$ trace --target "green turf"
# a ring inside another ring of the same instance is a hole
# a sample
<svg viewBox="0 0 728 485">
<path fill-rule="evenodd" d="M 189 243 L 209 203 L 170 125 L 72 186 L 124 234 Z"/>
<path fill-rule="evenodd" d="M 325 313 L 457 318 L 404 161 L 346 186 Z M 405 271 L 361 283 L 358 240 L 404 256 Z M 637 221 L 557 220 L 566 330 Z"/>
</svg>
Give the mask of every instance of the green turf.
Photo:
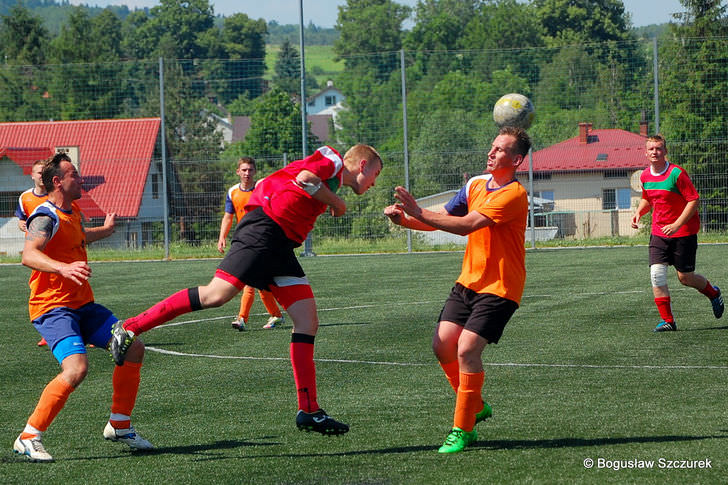
<svg viewBox="0 0 728 485">
<path fill-rule="evenodd" d="M 478 425 L 479 442 L 462 453 L 447 456 L 436 453 L 451 426 L 454 396 L 430 350 L 431 333 L 443 301 L 459 271 L 462 253 L 315 257 L 302 260 L 317 297 L 321 323 L 316 349 L 320 404 L 331 414 L 352 426 L 347 436 L 329 437 L 297 431 L 294 422 L 296 403 L 288 355 L 289 329 L 264 330 L 263 304 L 256 300 L 249 332 L 237 333 L 229 327 L 239 301 L 235 299 L 223 307 L 178 317 L 173 323 L 203 321 L 157 328 L 143 336 L 148 349 L 134 421 L 138 431 L 157 446 L 155 453 L 130 453 L 123 445 L 103 441 L 101 434 L 109 409 L 112 362 L 104 350 L 90 350 L 90 372 L 43 438 L 56 463 L 29 464 L 11 454 L 11 447 L 44 386 L 59 370 L 48 351 L 34 346 L 39 336 L 27 321 L 27 268 L 1 265 L 0 282 L 6 300 L 0 309 L 0 483 L 281 483 L 285 484 L 636 483 L 724 483 L 728 461 L 728 428 L 725 397 L 728 386 L 728 320 L 714 320 L 708 300 L 694 290 L 682 288 L 670 271 L 674 309 L 680 332 L 652 334 L 658 318 L 651 296 L 645 246 L 624 248 L 541 250 L 527 253 L 528 279 L 523 304 L 507 327 L 500 344 L 486 347 L 486 398 L 493 406 L 495 416 Z M 177 261 L 173 262 L 93 263 L 93 282 L 97 299 L 122 317 L 135 314 L 178 289 L 208 282 L 217 261 Z M 725 245 L 700 246 L 697 270 L 728 289 Z M 653 460 L 653 469 L 598 468 L 598 460 Z M 710 460 L 711 469 L 661 469 L 659 460 Z M 585 469 L 584 460 L 594 459 L 595 468 Z M 176 352 L 182 355 L 162 354 L 154 349 Z"/>
</svg>

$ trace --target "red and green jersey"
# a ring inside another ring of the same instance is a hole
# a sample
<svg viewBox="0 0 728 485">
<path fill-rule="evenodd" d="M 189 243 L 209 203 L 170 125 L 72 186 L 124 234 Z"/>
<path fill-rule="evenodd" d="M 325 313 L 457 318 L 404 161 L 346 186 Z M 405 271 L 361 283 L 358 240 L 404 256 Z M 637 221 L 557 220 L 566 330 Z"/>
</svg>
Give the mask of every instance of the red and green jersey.
<svg viewBox="0 0 728 485">
<path fill-rule="evenodd" d="M 697 212 L 677 231 L 669 236 L 664 234 L 661 229 L 665 225 L 674 223 L 682 213 L 688 202 L 699 199 L 699 195 L 686 171 L 681 167 L 668 162 L 664 172 L 655 175 L 649 166 L 642 172 L 640 179 L 642 187 L 642 198 L 648 201 L 652 209 L 652 222 L 651 233 L 656 236 L 667 238 L 681 237 L 698 234 L 700 226 L 700 220 Z"/>
<path fill-rule="evenodd" d="M 482 228 L 469 234 L 461 271 L 457 281 L 465 287 L 479 293 L 493 294 L 520 303 L 526 279 L 525 258 L 525 233 L 528 211 L 528 200 L 526 191 L 518 181 L 514 181 L 497 189 L 491 190 L 486 186 L 491 175 L 483 175 L 472 178 L 445 207 L 448 213 L 454 215 L 464 215 L 471 211 L 477 211 L 494 221 L 495 225 Z"/>
<path fill-rule="evenodd" d="M 50 202 L 46 201 L 35 209 L 28 219 L 28 224 L 36 217 L 44 216 L 50 217 L 53 223 L 51 236 L 42 252 L 51 258 L 66 263 L 77 261 L 87 261 L 86 244 L 86 236 L 81 222 L 82 216 L 75 203 L 71 212 L 66 212 Z M 29 310 L 31 322 L 54 308 L 63 307 L 77 309 L 86 304 L 94 301 L 93 292 L 87 279 L 80 286 L 71 280 L 58 274 L 33 270 L 30 277 L 29 284 L 31 291 L 29 301 Z"/>
</svg>

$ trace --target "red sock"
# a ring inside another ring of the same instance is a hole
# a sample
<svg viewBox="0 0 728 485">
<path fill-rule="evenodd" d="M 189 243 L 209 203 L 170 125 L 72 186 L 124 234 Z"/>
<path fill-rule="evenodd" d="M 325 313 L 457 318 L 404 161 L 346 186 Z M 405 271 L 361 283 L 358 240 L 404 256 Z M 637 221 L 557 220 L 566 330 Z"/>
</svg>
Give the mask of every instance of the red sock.
<svg viewBox="0 0 728 485">
<path fill-rule="evenodd" d="M 128 319 L 124 322 L 123 327 L 137 335 L 169 321 L 178 316 L 201 308 L 197 291 L 197 287 L 181 290 L 136 316 Z M 191 292 L 198 301 L 193 302 Z"/>
<path fill-rule="evenodd" d="M 298 408 L 308 413 L 318 410 L 316 383 L 316 374 L 315 365 L 313 357 L 314 353 L 314 336 L 293 333 L 290 348 L 290 355 L 297 392 Z"/>
<path fill-rule="evenodd" d="M 666 322 L 674 323 L 674 318 L 672 314 L 670 298 L 669 296 L 667 297 L 662 297 L 654 298 L 655 303 L 658 309 L 658 311 L 662 319 Z"/>
<path fill-rule="evenodd" d="M 706 280 L 706 287 L 702 290 L 699 291 L 707 297 L 711 300 L 715 298 L 719 295 L 719 291 L 714 288 L 711 283 Z"/>
</svg>

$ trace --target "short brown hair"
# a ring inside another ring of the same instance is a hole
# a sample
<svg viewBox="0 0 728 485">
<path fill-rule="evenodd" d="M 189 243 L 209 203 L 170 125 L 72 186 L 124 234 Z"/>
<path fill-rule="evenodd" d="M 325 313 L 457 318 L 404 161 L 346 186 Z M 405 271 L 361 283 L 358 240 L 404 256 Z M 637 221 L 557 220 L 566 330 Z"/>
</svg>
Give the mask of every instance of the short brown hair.
<svg viewBox="0 0 728 485">
<path fill-rule="evenodd" d="M 43 165 L 42 176 L 41 176 L 44 187 L 48 193 L 54 191 L 55 187 L 53 183 L 53 178 L 56 176 L 61 177 L 62 173 L 60 167 L 61 162 L 66 161 L 71 163 L 70 157 L 64 153 L 56 153 L 56 154 L 42 161 Z"/>
<path fill-rule="evenodd" d="M 662 143 L 664 149 L 667 150 L 666 144 L 666 140 L 663 135 L 659 134 L 654 134 L 647 137 L 646 142 Z"/>
<path fill-rule="evenodd" d="M 254 158 L 250 157 L 242 157 L 238 160 L 237 164 L 237 168 L 239 168 L 243 163 L 252 165 L 255 170 L 257 171 L 256 162 Z"/>
<path fill-rule="evenodd" d="M 531 147 L 531 140 L 527 133 L 523 128 L 512 126 L 503 126 L 499 131 L 498 135 L 508 135 L 513 136 L 516 140 L 515 149 L 516 153 L 525 157 L 528 153 Z"/>
<path fill-rule="evenodd" d="M 383 168 L 383 162 L 381 157 L 379 153 L 372 147 L 368 145 L 364 144 L 357 144 L 353 146 L 345 153 L 344 158 L 345 161 L 353 157 L 357 161 L 364 159 L 369 162 L 373 162 L 378 161 L 381 167 Z"/>
</svg>

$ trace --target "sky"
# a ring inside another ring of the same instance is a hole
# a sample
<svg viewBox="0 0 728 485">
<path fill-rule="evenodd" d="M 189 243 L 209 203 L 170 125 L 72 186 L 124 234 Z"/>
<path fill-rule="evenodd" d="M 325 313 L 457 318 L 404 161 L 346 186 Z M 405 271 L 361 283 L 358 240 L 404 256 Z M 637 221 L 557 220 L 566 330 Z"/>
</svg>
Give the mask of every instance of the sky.
<svg viewBox="0 0 728 485">
<path fill-rule="evenodd" d="M 255 20 L 262 18 L 268 21 L 274 20 L 280 24 L 298 24 L 300 20 L 300 0 L 210 0 L 216 14 L 221 14 L 227 16 L 237 13 L 244 13 Z M 638 27 L 653 24 L 665 23 L 672 20 L 671 13 L 683 10 L 679 0 L 623 0 L 627 12 L 631 14 L 633 26 Z M 335 25 L 338 12 L 338 6 L 346 4 L 346 0 L 303 0 L 303 19 L 305 26 L 311 22 L 320 27 L 331 27 Z M 126 5 L 131 9 L 138 7 L 152 7 L 158 4 L 158 0 L 71 0 L 72 4 L 86 4 L 91 6 Z M 412 6 L 416 6 L 417 0 L 394 0 L 398 3 Z"/>
</svg>

